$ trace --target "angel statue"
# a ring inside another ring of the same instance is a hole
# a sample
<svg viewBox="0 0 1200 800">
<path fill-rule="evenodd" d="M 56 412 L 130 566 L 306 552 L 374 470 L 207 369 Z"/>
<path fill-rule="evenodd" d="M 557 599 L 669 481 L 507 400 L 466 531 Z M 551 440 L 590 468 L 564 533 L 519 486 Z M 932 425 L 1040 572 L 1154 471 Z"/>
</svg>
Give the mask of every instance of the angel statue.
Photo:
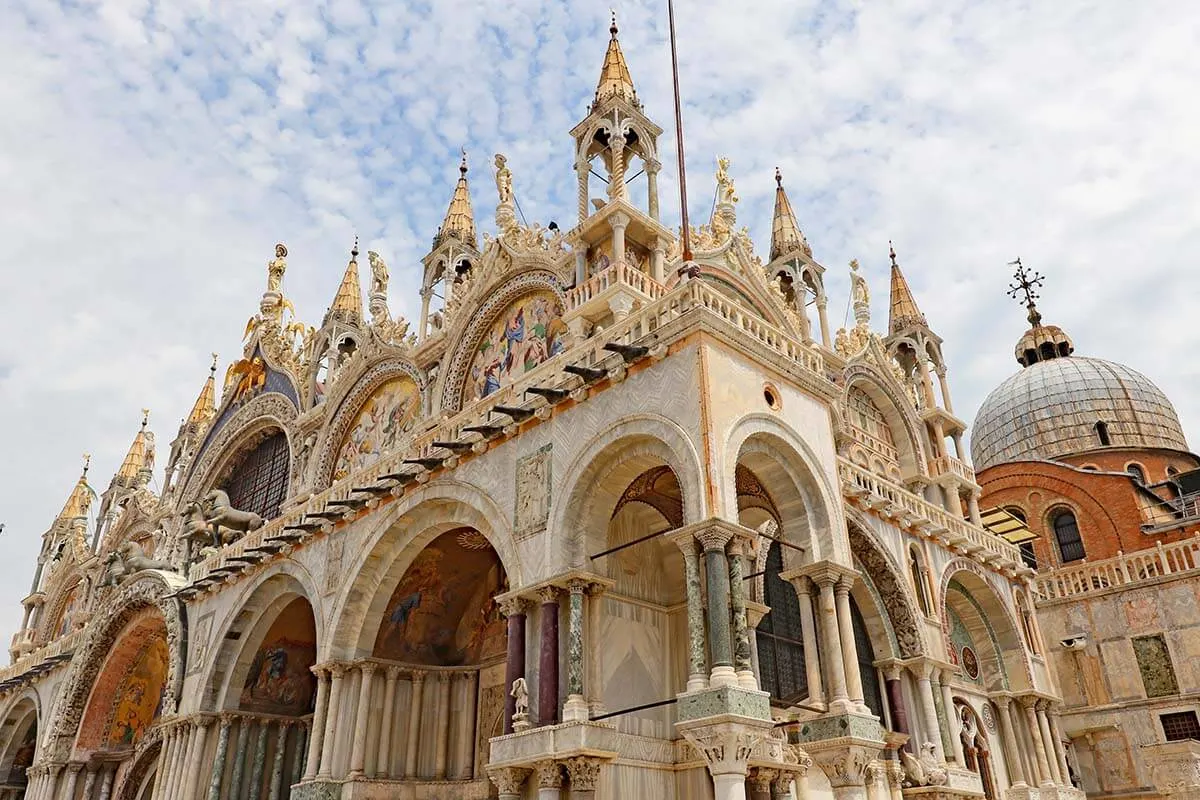
<svg viewBox="0 0 1200 800">
<path fill-rule="evenodd" d="M 513 197 L 512 186 L 512 174 L 506 165 L 506 157 L 502 154 L 496 154 L 495 159 L 496 175 L 495 179 L 500 203 L 504 204 L 512 202 Z"/>
<path fill-rule="evenodd" d="M 853 302 L 865 305 L 869 305 L 870 301 L 870 293 L 866 280 L 859 272 L 859 264 L 857 259 L 850 261 L 852 292 Z"/>
<path fill-rule="evenodd" d="M 726 157 L 722 157 L 718 159 L 718 170 L 716 175 L 718 190 L 718 203 L 731 205 L 739 202 L 739 198 L 736 192 L 733 180 L 730 176 L 728 171 L 730 164 L 730 160 Z"/>
<path fill-rule="evenodd" d="M 368 258 L 372 274 L 372 284 L 371 293 L 385 295 L 387 291 L 389 279 L 389 273 L 387 265 L 381 257 L 375 251 L 368 251 Z"/>
<path fill-rule="evenodd" d="M 288 251 L 284 244 L 280 243 L 275 246 L 275 259 L 268 263 L 268 280 L 267 291 L 277 293 L 281 291 L 282 280 L 287 267 L 286 258 Z"/>
</svg>

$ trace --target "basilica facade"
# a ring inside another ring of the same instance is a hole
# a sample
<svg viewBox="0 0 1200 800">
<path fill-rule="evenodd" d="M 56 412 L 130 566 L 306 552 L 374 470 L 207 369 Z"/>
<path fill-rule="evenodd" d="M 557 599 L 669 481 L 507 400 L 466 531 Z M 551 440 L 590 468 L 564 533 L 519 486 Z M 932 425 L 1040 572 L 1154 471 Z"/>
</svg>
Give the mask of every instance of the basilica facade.
<svg viewBox="0 0 1200 800">
<path fill-rule="evenodd" d="M 41 800 L 280 800 L 284 798 L 780 800 L 784 798 L 1080 798 L 1060 717 L 1062 699 L 1034 611 L 1033 571 L 1018 545 L 986 524 L 938 338 L 915 301 L 893 252 L 886 325 L 872 324 L 870 286 L 851 263 L 853 327 L 831 331 L 824 277 L 777 176 L 771 240 L 765 260 L 737 222 L 737 195 L 728 161 L 717 161 L 715 207 L 709 222 L 689 230 L 690 252 L 660 216 L 658 128 L 640 102 L 614 26 L 590 112 L 574 129 L 579 219 L 569 230 L 520 223 L 513 198 L 518 181 L 502 155 L 493 160 L 498 207 L 490 235 L 477 232 L 466 159 L 423 266 L 420 318 L 412 323 L 390 315 L 388 264 L 354 248 L 320 327 L 300 323 L 285 292 L 288 248 L 277 246 L 242 354 L 218 381 L 215 366 L 168 451 L 161 493 L 149 490 L 157 449 L 146 420 L 107 490 L 94 497 L 86 469 L 46 533 L 10 666 L 0 671 L 0 796 Z"/>
</svg>

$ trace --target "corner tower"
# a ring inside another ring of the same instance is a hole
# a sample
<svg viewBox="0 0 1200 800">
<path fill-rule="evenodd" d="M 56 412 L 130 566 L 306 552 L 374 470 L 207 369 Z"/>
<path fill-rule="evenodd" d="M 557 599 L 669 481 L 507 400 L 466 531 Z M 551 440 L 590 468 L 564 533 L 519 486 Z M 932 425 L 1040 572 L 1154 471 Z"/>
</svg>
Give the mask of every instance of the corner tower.
<svg viewBox="0 0 1200 800">
<path fill-rule="evenodd" d="M 469 186 L 467 157 L 464 150 L 459 168 L 459 176 L 443 221 L 434 237 L 431 250 L 422 260 L 424 272 L 421 290 L 421 311 L 419 334 L 421 340 L 434 336 L 441 332 L 444 323 L 443 310 L 453 294 L 454 286 L 478 261 L 480 256 Z M 437 307 L 433 306 L 433 300 L 439 301 Z"/>
</svg>

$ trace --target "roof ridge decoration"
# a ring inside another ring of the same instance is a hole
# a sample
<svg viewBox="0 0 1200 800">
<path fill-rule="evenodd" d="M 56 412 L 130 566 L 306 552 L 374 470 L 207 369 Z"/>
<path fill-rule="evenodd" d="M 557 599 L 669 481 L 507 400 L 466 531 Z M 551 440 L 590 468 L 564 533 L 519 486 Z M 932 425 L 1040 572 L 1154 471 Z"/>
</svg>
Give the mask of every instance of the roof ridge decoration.
<svg viewBox="0 0 1200 800">
<path fill-rule="evenodd" d="M 889 239 L 889 254 L 891 265 L 889 322 L 889 335 L 893 335 L 914 327 L 928 327 L 927 320 L 919 308 L 897 261 L 897 256 L 891 241 Z"/>
<path fill-rule="evenodd" d="M 781 171 L 777 166 L 775 172 L 776 189 L 769 260 L 773 261 L 798 249 L 811 259 L 812 250 L 799 226 L 794 212 L 782 183 Z"/>
<path fill-rule="evenodd" d="M 854 259 L 849 262 L 852 298 L 852 304 L 856 323 L 852 329 L 840 328 L 835 335 L 835 349 L 843 358 L 850 359 L 864 350 L 875 335 L 870 329 L 870 291 L 866 279 L 859 271 L 859 262 Z"/>
<path fill-rule="evenodd" d="M 295 385 L 301 385 L 298 376 L 303 375 L 307 365 L 312 361 L 316 330 L 298 319 L 294 306 L 282 291 L 282 282 L 287 266 L 288 248 L 282 242 L 275 245 L 275 258 L 268 263 L 268 284 L 259 304 L 260 313 L 249 318 L 244 333 L 244 358 L 238 362 L 252 360 L 259 349 L 275 366 L 288 372 Z M 229 386 L 228 371 L 224 388 Z"/>
<path fill-rule="evenodd" d="M 1019 257 L 1008 264 L 1017 268 L 1014 274 L 1015 283 L 1010 284 L 1007 294 L 1027 308 L 1027 319 L 1031 326 L 1022 336 L 1014 349 L 1015 358 L 1024 368 L 1041 361 L 1070 356 L 1074 351 L 1073 342 L 1067 333 L 1057 326 L 1043 324 L 1041 315 L 1035 304 L 1040 296 L 1037 290 L 1043 285 L 1044 277 L 1035 270 L 1031 271 L 1025 268 Z"/>
<path fill-rule="evenodd" d="M 593 105 L 593 110 L 610 98 L 619 98 L 628 102 L 640 110 L 641 106 L 627 63 L 620 45 L 618 36 L 619 30 L 614 9 L 609 30 L 611 35 L 596 89 Z"/>
<path fill-rule="evenodd" d="M 467 176 L 468 172 L 467 154 L 464 147 L 459 168 L 459 177 L 442 224 L 435 235 L 433 242 L 434 250 L 448 239 L 453 238 L 478 250 L 476 231 Z"/>
</svg>

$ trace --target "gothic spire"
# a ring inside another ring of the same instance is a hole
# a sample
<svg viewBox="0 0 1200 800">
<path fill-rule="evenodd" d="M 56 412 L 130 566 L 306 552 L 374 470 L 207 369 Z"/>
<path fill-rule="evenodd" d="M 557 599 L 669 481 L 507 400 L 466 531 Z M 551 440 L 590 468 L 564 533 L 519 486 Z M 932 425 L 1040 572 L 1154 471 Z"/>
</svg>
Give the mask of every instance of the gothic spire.
<svg viewBox="0 0 1200 800">
<path fill-rule="evenodd" d="M 454 238 L 471 247 L 477 249 L 477 240 L 467 176 L 468 170 L 466 153 L 464 149 L 459 169 L 460 175 L 443 222 L 434 239 L 434 249 L 450 238 Z"/>
<path fill-rule="evenodd" d="M 84 454 L 84 465 L 81 474 L 68 499 L 58 517 L 61 520 L 69 520 L 79 518 L 86 518 L 92 501 L 95 497 L 95 493 L 86 481 L 87 474 L 90 463 L 90 454 Z"/>
<path fill-rule="evenodd" d="M 217 354 L 213 352 L 210 373 L 199 394 L 187 419 L 187 423 L 199 426 L 207 424 L 215 414 L 215 376 L 217 365 Z"/>
<path fill-rule="evenodd" d="M 147 431 L 149 409 L 143 409 L 143 418 L 140 430 L 136 435 L 116 475 L 116 479 L 134 480 L 142 470 L 153 464 L 154 454 L 154 441 L 153 434 Z"/>
<path fill-rule="evenodd" d="M 912 327 L 928 327 L 926 319 L 919 309 L 912 293 L 898 263 L 896 253 L 889 240 L 889 253 L 891 264 L 889 334 L 894 335 Z"/>
<path fill-rule="evenodd" d="M 796 218 L 782 183 L 781 171 L 776 167 L 775 178 L 777 184 L 772 231 L 770 254 L 770 261 L 798 249 L 811 258 L 812 250 L 797 223 Z"/>
<path fill-rule="evenodd" d="M 363 316 L 362 295 L 358 271 L 357 257 L 359 253 L 357 235 L 342 281 L 326 316 L 325 322 L 332 318 L 352 324 L 361 320 Z"/>
<path fill-rule="evenodd" d="M 618 39 L 618 27 L 614 10 L 610 27 L 611 36 L 597 86 L 593 106 L 594 107 L 610 97 L 619 97 L 636 106 L 640 106 L 630 73 Z"/>
</svg>

